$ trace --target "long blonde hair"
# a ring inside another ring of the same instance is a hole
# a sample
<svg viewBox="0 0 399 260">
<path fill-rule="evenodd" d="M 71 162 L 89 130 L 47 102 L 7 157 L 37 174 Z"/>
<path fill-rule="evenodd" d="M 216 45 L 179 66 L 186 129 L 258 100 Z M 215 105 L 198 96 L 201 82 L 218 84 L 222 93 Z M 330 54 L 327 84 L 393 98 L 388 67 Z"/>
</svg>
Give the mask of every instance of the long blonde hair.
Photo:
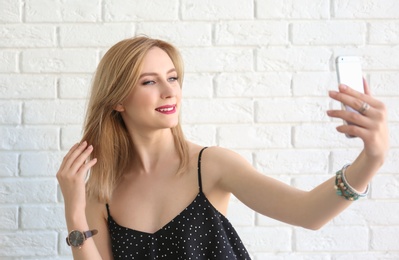
<svg viewBox="0 0 399 260">
<path fill-rule="evenodd" d="M 141 72 L 142 62 L 148 50 L 154 47 L 160 48 L 168 54 L 175 67 L 180 85 L 182 87 L 183 75 L 183 63 L 179 52 L 174 46 L 164 41 L 143 36 L 122 40 L 110 48 L 99 63 L 94 77 L 84 125 L 82 141 L 86 141 L 94 147 L 91 158 L 97 158 L 97 162 L 92 168 L 86 186 L 88 196 L 102 202 L 109 201 L 114 188 L 121 176 L 127 168 L 134 154 L 133 144 L 120 113 L 115 110 L 116 105 L 121 103 L 128 95 L 137 83 Z M 185 171 L 188 163 L 188 147 L 183 134 L 180 123 L 171 129 L 180 159 L 179 173 Z"/>
</svg>

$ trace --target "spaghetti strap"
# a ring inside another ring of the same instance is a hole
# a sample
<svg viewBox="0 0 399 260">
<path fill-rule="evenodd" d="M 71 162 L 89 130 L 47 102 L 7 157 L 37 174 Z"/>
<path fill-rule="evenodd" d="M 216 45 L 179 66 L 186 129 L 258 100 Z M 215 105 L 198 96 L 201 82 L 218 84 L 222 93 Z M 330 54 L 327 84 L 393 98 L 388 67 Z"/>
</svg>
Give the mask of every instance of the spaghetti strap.
<svg viewBox="0 0 399 260">
<path fill-rule="evenodd" d="M 202 194 L 202 188 L 201 171 L 201 159 L 203 151 L 208 147 L 203 147 L 199 153 L 198 160 L 198 178 L 199 190 Z"/>
<path fill-rule="evenodd" d="M 107 202 L 106 206 L 108 217 L 109 219 L 110 215 L 109 206 Z"/>
</svg>

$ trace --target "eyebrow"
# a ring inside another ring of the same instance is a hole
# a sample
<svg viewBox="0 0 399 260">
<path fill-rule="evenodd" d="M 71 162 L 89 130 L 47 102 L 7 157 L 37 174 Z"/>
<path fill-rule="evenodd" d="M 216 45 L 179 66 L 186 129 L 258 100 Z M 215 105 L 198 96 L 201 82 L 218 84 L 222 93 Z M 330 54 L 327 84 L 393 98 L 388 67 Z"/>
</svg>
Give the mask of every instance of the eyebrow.
<svg viewBox="0 0 399 260">
<path fill-rule="evenodd" d="M 154 76 L 158 75 L 157 73 L 153 72 L 149 72 L 147 73 L 142 73 L 139 78 L 141 78 L 147 76 Z M 177 69 L 173 68 L 169 70 L 168 69 L 167 74 L 168 74 L 172 72 L 175 72 L 176 70 Z"/>
</svg>

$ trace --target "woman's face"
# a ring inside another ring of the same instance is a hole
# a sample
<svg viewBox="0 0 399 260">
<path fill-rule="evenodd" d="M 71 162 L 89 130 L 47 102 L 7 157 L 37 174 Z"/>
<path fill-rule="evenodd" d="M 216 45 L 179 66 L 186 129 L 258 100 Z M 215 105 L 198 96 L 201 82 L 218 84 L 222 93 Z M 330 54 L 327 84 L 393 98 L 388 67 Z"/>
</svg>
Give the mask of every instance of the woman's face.
<svg viewBox="0 0 399 260">
<path fill-rule="evenodd" d="M 126 99 L 115 109 L 120 112 L 128 129 L 141 130 L 148 131 L 174 127 L 178 124 L 181 99 L 181 90 L 174 64 L 166 52 L 159 48 L 155 47 L 148 51 L 144 58 L 140 75 L 138 82 Z"/>
</svg>

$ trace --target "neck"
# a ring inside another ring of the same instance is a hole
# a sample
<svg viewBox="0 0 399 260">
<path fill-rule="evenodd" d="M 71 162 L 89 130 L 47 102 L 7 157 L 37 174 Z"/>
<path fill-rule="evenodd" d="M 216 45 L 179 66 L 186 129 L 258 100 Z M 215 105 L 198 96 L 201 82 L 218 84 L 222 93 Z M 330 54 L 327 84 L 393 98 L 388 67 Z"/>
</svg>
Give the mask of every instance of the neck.
<svg viewBox="0 0 399 260">
<path fill-rule="evenodd" d="M 148 174 L 155 172 L 160 167 L 164 167 L 168 162 L 172 163 L 177 160 L 179 161 L 177 150 L 175 146 L 174 139 L 172 134 L 171 129 L 163 129 L 150 134 L 141 135 L 137 134 L 131 135 L 132 140 L 134 145 L 135 157 L 132 162 L 132 166 L 141 173 Z"/>
</svg>

